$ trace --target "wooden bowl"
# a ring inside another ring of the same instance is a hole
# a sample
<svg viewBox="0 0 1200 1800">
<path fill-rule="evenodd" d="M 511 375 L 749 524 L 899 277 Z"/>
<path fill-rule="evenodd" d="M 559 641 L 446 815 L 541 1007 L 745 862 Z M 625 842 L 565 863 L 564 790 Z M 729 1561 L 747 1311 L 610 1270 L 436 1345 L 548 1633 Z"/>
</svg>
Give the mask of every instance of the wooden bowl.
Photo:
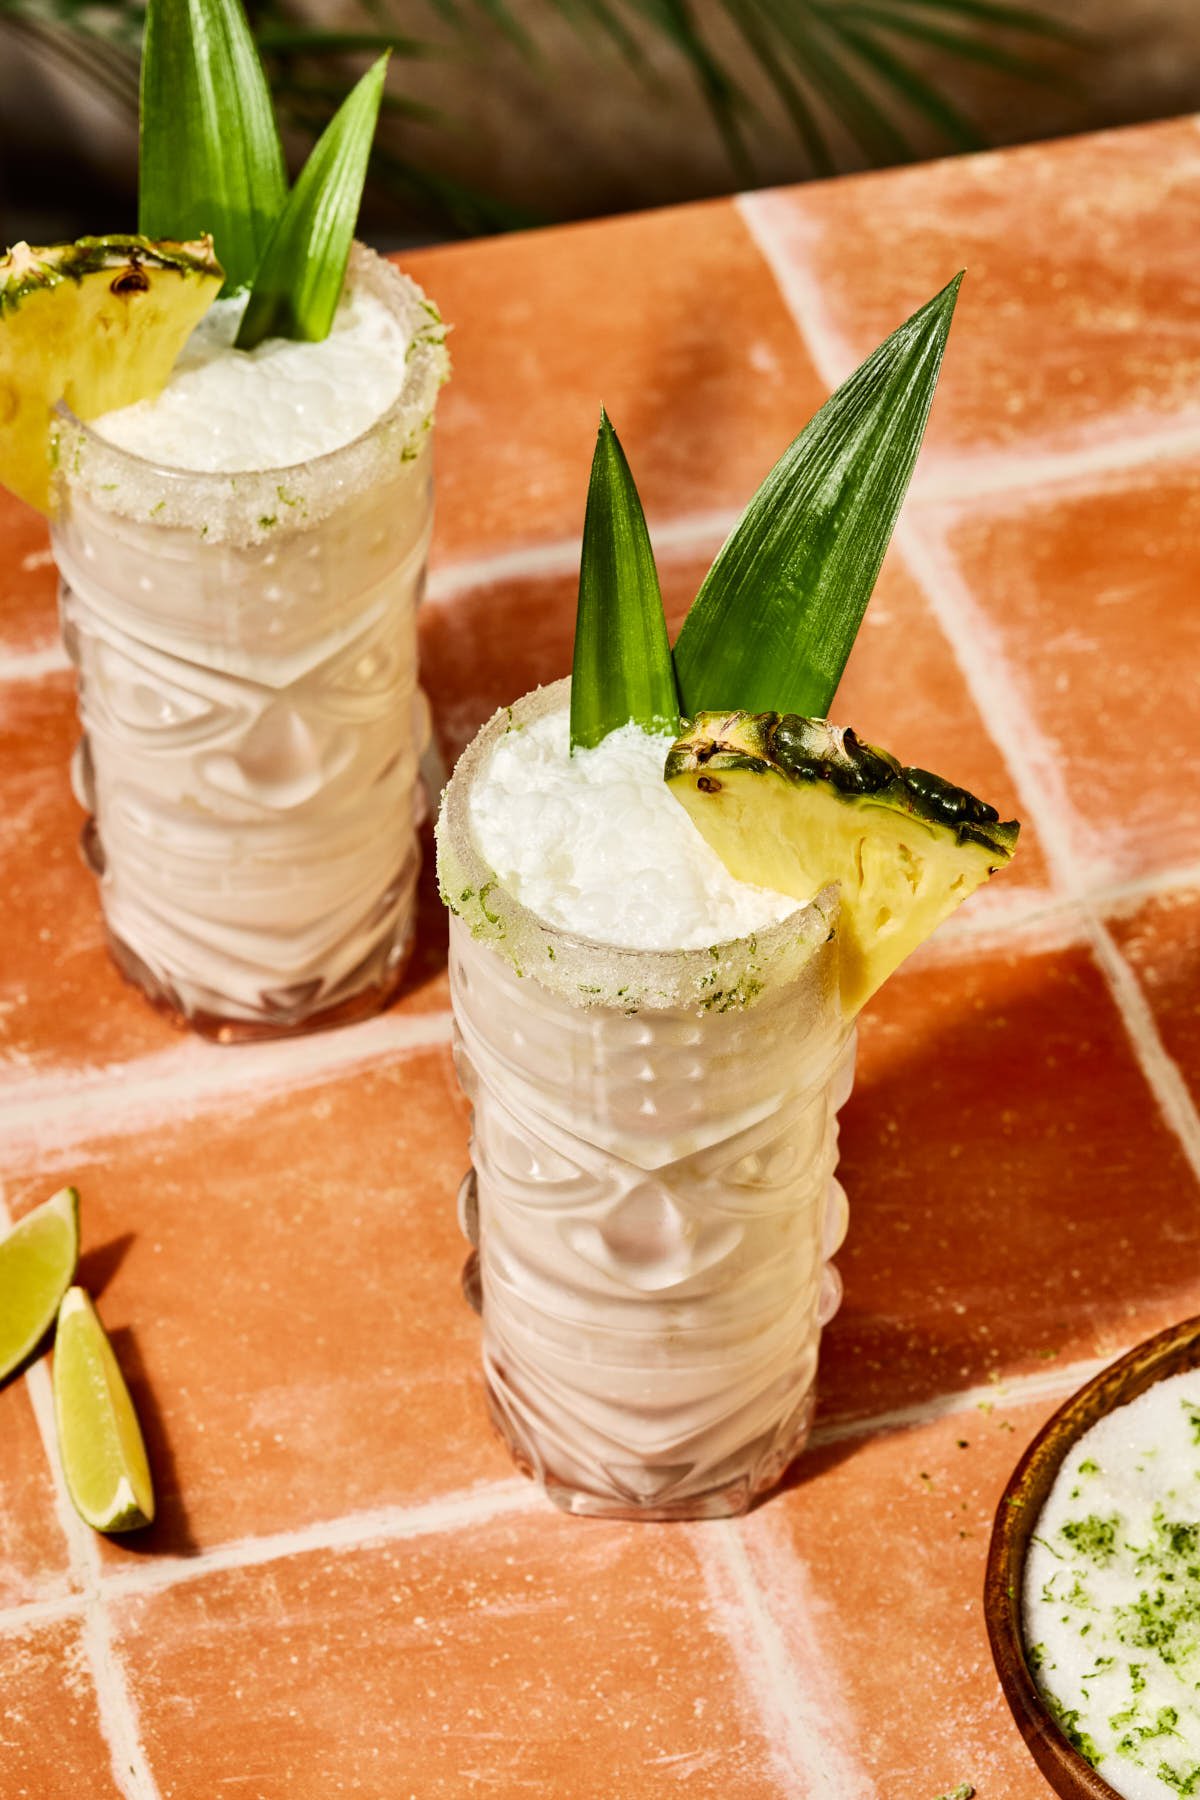
<svg viewBox="0 0 1200 1800">
<path fill-rule="evenodd" d="M 1130 1351 L 1077 1392 L 1049 1419 L 1022 1457 L 1000 1500 L 989 1546 L 984 1589 L 985 1618 L 994 1661 L 1005 1697 L 1035 1762 L 1060 1800 L 1122 1800 L 1117 1793 L 1070 1744 L 1048 1712 L 1026 1663 L 1021 1620 L 1021 1603 L 1026 1549 L 1064 1458 L 1081 1436 L 1110 1411 L 1140 1395 L 1159 1380 L 1200 1366 L 1200 1316 L 1171 1327 Z"/>
</svg>

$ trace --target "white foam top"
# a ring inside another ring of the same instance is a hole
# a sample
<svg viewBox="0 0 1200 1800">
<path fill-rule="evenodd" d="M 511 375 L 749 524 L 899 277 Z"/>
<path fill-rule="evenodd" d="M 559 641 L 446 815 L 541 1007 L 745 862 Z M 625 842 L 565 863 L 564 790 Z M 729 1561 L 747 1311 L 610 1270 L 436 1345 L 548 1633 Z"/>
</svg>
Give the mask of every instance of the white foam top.
<svg viewBox="0 0 1200 1800">
<path fill-rule="evenodd" d="M 733 879 L 667 788 L 662 775 L 672 736 L 647 734 L 631 724 L 611 734 L 596 749 L 569 754 L 569 713 L 564 708 L 502 735 L 470 794 L 470 824 L 479 852 L 514 898 L 551 925 L 598 942 L 631 949 L 688 950 L 723 943 L 764 929 L 796 912 L 798 901 Z"/>
<path fill-rule="evenodd" d="M 1078 1441 L 1065 1459 L 1038 1522 L 1027 1556 L 1023 1601 L 1027 1655 L 1063 1724 L 1113 1788 L 1130 1800 L 1174 1800 L 1200 1783 L 1200 1370 L 1193 1370 L 1156 1383 L 1137 1399 L 1111 1412 Z"/>
<path fill-rule="evenodd" d="M 347 288 L 329 336 L 318 343 L 269 338 L 248 352 L 232 347 L 247 297 L 241 296 L 215 303 L 190 337 L 163 392 L 156 398 L 106 413 L 92 423 L 94 431 L 130 453 L 169 467 L 215 472 L 275 469 L 297 464 L 335 449 L 361 435 L 395 401 L 403 386 L 409 339 L 395 313 L 365 287 Z"/>
</svg>

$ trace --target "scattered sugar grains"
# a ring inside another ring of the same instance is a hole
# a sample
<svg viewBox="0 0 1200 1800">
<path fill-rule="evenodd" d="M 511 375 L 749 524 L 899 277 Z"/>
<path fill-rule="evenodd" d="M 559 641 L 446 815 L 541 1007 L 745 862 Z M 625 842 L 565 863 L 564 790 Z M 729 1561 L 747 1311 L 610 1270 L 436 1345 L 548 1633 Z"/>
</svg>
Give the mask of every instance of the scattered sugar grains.
<svg viewBox="0 0 1200 1800">
<path fill-rule="evenodd" d="M 1076 1444 L 1065 1461 L 1044 1508 L 1027 1559 L 1023 1605 L 1028 1659 L 1047 1700 L 1067 1736 L 1127 1800 L 1171 1800 L 1180 1795 L 1200 1795 L 1200 1369 L 1158 1382 L 1139 1398 L 1105 1417 Z"/>
<path fill-rule="evenodd" d="M 795 900 L 734 880 L 663 783 L 663 769 L 672 736 L 647 734 L 632 724 L 612 733 L 596 749 L 569 754 L 569 716 L 565 709 L 503 735 L 470 794 L 470 822 L 478 849 L 507 890 L 546 922 L 595 941 L 632 949 L 695 949 L 728 941 L 779 922 L 797 908 Z"/>
<path fill-rule="evenodd" d="M 318 343 L 269 338 L 249 352 L 232 348 L 247 297 L 218 301 L 202 319 L 186 345 L 165 389 L 157 398 L 106 413 L 93 423 L 97 433 L 129 452 L 167 466 L 213 472 L 279 468 L 293 465 L 348 443 L 365 431 L 398 396 L 404 381 L 408 337 L 384 303 L 362 288 L 344 294 L 329 337 Z"/>
</svg>

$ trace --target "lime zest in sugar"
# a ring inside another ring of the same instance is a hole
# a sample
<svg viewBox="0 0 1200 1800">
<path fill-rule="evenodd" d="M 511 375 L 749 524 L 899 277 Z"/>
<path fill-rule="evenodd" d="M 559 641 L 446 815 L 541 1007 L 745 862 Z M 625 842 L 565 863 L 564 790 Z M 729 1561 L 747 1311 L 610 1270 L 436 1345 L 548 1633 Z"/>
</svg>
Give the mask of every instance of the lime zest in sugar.
<svg viewBox="0 0 1200 1800">
<path fill-rule="evenodd" d="M 1027 1557 L 1023 1601 L 1027 1661 L 1044 1699 L 1064 1735 L 1126 1800 L 1173 1800 L 1177 1796 L 1200 1796 L 1200 1369 L 1158 1382 L 1135 1400 L 1102 1418 L 1066 1456 L 1037 1524 Z"/>
</svg>

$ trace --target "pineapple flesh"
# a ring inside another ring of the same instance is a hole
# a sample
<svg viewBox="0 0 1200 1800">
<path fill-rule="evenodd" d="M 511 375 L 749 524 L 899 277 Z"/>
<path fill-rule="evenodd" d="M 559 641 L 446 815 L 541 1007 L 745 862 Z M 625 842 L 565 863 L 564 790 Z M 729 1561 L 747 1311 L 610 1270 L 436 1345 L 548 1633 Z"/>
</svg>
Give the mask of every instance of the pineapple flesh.
<svg viewBox="0 0 1200 1800">
<path fill-rule="evenodd" d="M 61 400 L 82 420 L 158 395 L 188 337 L 221 288 L 223 276 L 208 237 L 188 243 L 160 242 L 130 235 L 86 238 L 72 244 L 37 249 L 20 242 L 0 260 L 0 482 L 45 513 L 50 506 L 50 445 L 53 407 Z"/>
<path fill-rule="evenodd" d="M 1001 822 L 995 809 L 932 773 L 902 766 L 895 758 L 823 720 L 773 713 L 707 713 L 699 714 L 668 754 L 665 779 L 704 837 L 736 878 L 806 901 L 832 881 L 841 891 L 839 964 L 843 1007 L 852 1015 L 943 919 L 1014 854 L 1019 825 Z"/>
</svg>

